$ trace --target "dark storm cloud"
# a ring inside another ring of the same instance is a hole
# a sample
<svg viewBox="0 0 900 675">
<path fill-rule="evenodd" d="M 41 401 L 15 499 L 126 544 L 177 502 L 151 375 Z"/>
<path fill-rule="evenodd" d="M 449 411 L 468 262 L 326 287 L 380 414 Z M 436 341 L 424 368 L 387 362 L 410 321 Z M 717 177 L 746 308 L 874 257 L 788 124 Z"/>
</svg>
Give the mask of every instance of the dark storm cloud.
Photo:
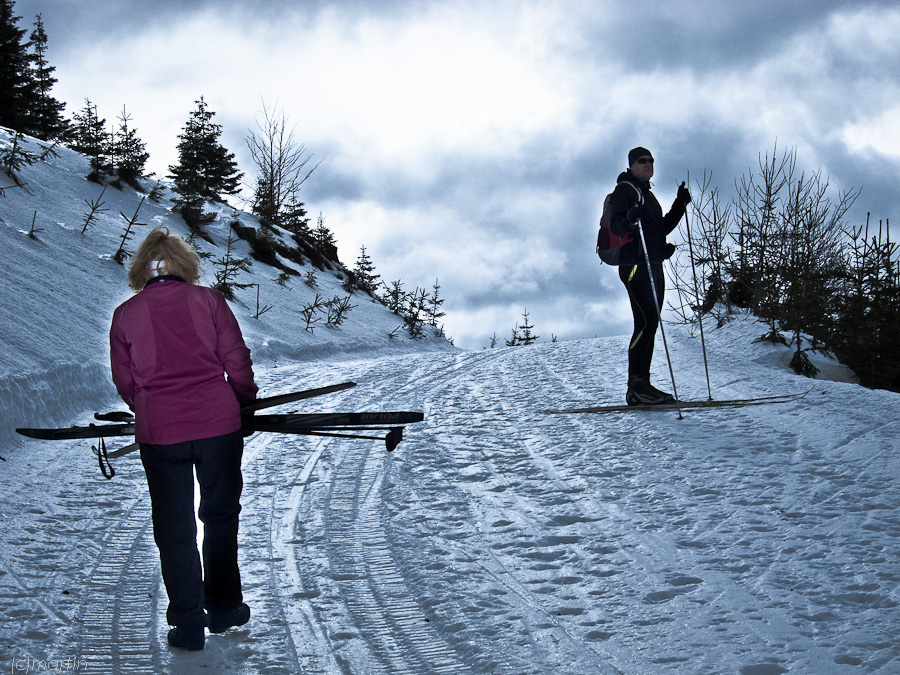
<svg viewBox="0 0 900 675">
<path fill-rule="evenodd" d="M 653 3 L 652 7 L 643 9 L 631 2 L 597 5 L 596 12 L 585 12 L 584 19 L 591 27 L 585 32 L 591 37 L 585 42 L 593 49 L 599 49 L 640 69 L 673 68 L 686 67 L 694 69 L 713 70 L 751 63 L 770 53 L 778 51 L 799 32 L 812 31 L 826 23 L 834 12 L 843 12 L 868 8 L 896 8 L 896 0 L 822 0 L 814 2 L 785 2 L 781 0 L 763 0 L 752 2 L 723 2 L 719 0 L 690 0 L 679 2 Z"/>
<path fill-rule="evenodd" d="M 50 37 L 50 49 L 65 50 L 101 37 L 110 36 L 126 40 L 128 36 L 135 37 L 147 26 L 159 22 L 172 22 L 178 15 L 213 3 L 202 0 L 198 2 L 184 3 L 177 0 L 156 0 L 152 2 L 137 2 L 133 0 L 107 0 L 87 3 L 80 0 L 15 0 L 15 13 L 23 18 L 19 26 L 31 25 L 36 14 L 40 14 Z"/>
<path fill-rule="evenodd" d="M 415 9 L 417 3 L 405 2 L 383 2 L 379 0 L 247 0 L 152 0 L 100 0 L 96 2 L 81 0 L 15 0 L 15 13 L 23 19 L 19 23 L 20 28 L 30 27 L 39 13 L 51 38 L 51 48 L 66 50 L 97 38 L 120 40 L 135 38 L 146 28 L 172 26 L 182 19 L 207 11 L 245 21 L 278 23 L 284 16 L 302 15 L 312 18 L 323 10 L 338 8 L 357 17 L 364 15 L 388 16 Z"/>
</svg>

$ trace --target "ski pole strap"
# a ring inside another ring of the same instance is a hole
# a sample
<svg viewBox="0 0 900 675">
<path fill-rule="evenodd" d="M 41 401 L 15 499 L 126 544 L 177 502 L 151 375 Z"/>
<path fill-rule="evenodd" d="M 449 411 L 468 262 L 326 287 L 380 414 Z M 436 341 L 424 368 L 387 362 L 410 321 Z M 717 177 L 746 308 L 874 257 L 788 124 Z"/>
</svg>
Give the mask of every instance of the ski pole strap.
<svg viewBox="0 0 900 675">
<path fill-rule="evenodd" d="M 115 471 L 109 460 L 106 446 L 104 438 L 100 436 L 98 444 L 99 448 L 92 445 L 92 452 L 97 456 L 101 472 L 106 479 L 109 480 L 115 476 Z"/>
</svg>

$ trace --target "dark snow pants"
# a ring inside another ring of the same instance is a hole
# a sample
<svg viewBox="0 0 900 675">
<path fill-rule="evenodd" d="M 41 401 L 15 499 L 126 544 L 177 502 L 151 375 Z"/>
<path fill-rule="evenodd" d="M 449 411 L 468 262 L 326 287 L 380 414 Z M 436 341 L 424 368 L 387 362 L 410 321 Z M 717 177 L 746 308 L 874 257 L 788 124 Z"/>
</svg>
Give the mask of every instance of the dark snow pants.
<svg viewBox="0 0 900 675">
<path fill-rule="evenodd" d="M 619 266 L 619 275 L 628 292 L 634 319 L 634 331 L 629 345 L 628 356 L 629 363 L 628 370 L 629 378 L 636 375 L 649 377 L 654 345 L 655 336 L 659 323 L 659 313 L 662 307 L 665 284 L 662 262 L 651 263 L 658 300 L 654 296 L 646 261 L 633 265 Z"/>
<path fill-rule="evenodd" d="M 238 522 L 242 487 L 241 462 L 244 439 L 239 431 L 232 434 L 170 445 L 141 444 L 141 457 L 147 478 L 151 501 L 154 536 L 160 555 L 162 574 L 169 600 L 167 619 L 170 626 L 201 627 L 207 625 L 204 610 L 225 611 L 235 608 L 243 601 L 237 555 Z M 204 527 L 202 568 L 197 545 L 197 531 L 194 506 L 194 471 L 200 488 L 200 504 L 197 514 Z"/>
</svg>

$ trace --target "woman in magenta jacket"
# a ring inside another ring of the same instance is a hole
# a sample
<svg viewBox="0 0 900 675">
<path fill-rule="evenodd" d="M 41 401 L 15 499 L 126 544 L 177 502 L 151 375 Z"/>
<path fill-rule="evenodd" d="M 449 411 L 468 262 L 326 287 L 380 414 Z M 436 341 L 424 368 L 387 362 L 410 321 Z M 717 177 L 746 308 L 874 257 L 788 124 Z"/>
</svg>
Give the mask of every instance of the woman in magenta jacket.
<svg viewBox="0 0 900 675">
<path fill-rule="evenodd" d="M 251 611 L 243 601 L 237 558 L 238 518 L 242 485 L 240 465 L 243 449 L 239 401 L 255 399 L 257 393 L 250 356 L 238 324 L 221 293 L 199 285 L 200 259 L 182 239 L 169 233 L 166 228 L 157 228 L 148 235 L 132 259 L 127 280 L 136 294 L 115 310 L 110 333 L 112 379 L 121 397 L 135 413 L 135 439 L 139 443 L 151 498 L 153 526 L 168 598 L 169 645 L 180 648 L 203 649 L 206 625 L 212 633 L 248 622 Z M 203 567 L 197 547 L 194 507 L 194 471 L 200 487 L 201 499 L 198 515 L 204 526 Z"/>
</svg>

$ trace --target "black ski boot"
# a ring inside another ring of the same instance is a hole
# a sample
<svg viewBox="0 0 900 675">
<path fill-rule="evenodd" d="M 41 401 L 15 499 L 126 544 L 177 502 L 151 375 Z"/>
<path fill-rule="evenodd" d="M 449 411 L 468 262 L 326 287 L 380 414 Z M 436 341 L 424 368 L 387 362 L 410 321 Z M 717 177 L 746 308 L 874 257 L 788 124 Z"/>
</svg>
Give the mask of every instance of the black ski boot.
<svg viewBox="0 0 900 675">
<path fill-rule="evenodd" d="M 631 406 L 640 405 L 655 405 L 675 402 L 675 398 L 670 394 L 661 391 L 652 386 L 648 376 L 634 375 L 629 378 L 628 387 L 626 395 L 626 403 Z"/>
<path fill-rule="evenodd" d="M 208 611 L 208 625 L 210 633 L 222 633 L 231 628 L 245 625 L 249 621 L 251 613 L 247 604 L 243 603 L 236 608 L 225 611 Z"/>
<path fill-rule="evenodd" d="M 183 627 L 175 627 L 168 632 L 167 641 L 170 647 L 192 651 L 198 651 L 204 649 L 205 639 L 204 627 L 193 627 L 189 628 Z"/>
</svg>

